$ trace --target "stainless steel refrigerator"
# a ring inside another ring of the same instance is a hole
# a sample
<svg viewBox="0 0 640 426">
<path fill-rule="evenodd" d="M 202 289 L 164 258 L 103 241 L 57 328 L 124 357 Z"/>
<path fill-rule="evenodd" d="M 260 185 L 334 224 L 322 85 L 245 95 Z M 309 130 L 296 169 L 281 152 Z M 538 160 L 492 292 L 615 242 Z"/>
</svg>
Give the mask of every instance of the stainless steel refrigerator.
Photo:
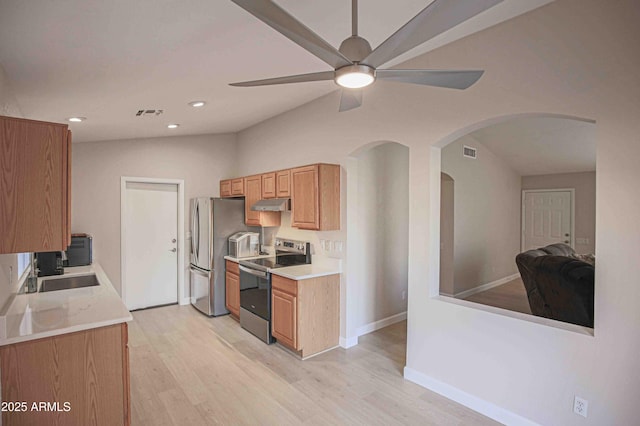
<svg viewBox="0 0 640 426">
<path fill-rule="evenodd" d="M 228 252 L 227 239 L 234 233 L 248 229 L 244 222 L 244 199 L 198 198 L 193 198 L 191 202 L 191 219 L 190 223 L 191 237 L 190 278 L 191 304 L 208 316 L 216 316 L 229 313 L 225 305 L 225 262 L 224 257 Z"/>
</svg>

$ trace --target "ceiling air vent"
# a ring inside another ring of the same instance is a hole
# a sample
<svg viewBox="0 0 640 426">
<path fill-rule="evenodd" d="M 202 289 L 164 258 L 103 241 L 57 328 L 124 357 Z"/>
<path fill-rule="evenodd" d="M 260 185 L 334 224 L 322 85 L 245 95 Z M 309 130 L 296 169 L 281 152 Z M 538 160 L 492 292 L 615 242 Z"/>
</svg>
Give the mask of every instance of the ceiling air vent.
<svg viewBox="0 0 640 426">
<path fill-rule="evenodd" d="M 472 147 L 467 146 L 463 146 L 463 156 L 468 158 L 477 159 L 477 149 Z"/>
<path fill-rule="evenodd" d="M 159 109 L 141 109 L 137 111 L 136 116 L 139 117 L 160 116 L 163 112 L 163 110 Z"/>
</svg>

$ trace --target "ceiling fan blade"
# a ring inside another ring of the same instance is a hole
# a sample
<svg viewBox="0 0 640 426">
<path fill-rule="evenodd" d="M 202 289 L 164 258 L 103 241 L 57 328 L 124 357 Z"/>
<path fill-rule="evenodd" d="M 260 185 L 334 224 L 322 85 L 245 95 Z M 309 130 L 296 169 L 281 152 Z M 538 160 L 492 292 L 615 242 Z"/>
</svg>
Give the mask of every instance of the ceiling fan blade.
<svg viewBox="0 0 640 426">
<path fill-rule="evenodd" d="M 343 112 L 360 107 L 362 104 L 362 89 L 342 89 L 339 112 Z"/>
<path fill-rule="evenodd" d="M 466 89 L 472 85 L 483 75 L 484 71 L 480 70 L 413 70 L 390 69 L 386 70 L 376 70 L 376 78 L 380 80 L 417 84 L 456 89 Z"/>
<path fill-rule="evenodd" d="M 391 60 L 417 46 L 484 11 L 503 1 L 503 0 L 435 0 L 403 26 L 369 54 L 361 63 L 369 65 L 375 68 Z"/>
<path fill-rule="evenodd" d="M 304 74 L 258 80 L 234 83 L 230 83 L 231 86 L 240 87 L 247 87 L 271 85 L 307 82 L 318 81 L 333 80 L 335 75 L 335 71 L 326 71 L 322 72 Z"/>
<path fill-rule="evenodd" d="M 291 40 L 336 69 L 353 63 L 350 61 L 335 48 L 272 1 L 268 0 L 231 0 L 236 4 Z"/>
</svg>

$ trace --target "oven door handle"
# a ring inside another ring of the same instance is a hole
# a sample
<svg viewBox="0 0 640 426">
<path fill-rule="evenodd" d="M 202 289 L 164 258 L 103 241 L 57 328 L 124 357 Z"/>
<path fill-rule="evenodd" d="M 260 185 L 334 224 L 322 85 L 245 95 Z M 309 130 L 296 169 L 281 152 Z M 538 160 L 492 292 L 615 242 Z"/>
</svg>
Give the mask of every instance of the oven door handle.
<svg viewBox="0 0 640 426">
<path fill-rule="evenodd" d="M 239 269 L 242 271 L 255 276 L 262 278 L 267 278 L 267 272 L 260 271 L 248 268 L 241 265 L 239 265 Z"/>
</svg>

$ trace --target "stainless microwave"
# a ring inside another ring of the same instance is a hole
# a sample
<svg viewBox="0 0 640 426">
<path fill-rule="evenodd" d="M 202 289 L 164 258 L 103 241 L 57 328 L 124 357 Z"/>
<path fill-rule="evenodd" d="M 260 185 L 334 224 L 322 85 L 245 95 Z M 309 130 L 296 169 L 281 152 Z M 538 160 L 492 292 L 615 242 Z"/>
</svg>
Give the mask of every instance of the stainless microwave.
<svg viewBox="0 0 640 426">
<path fill-rule="evenodd" d="M 234 234 L 228 239 L 228 252 L 230 256 L 237 258 L 243 258 L 255 256 L 259 255 L 259 233 L 242 231 Z"/>
</svg>

